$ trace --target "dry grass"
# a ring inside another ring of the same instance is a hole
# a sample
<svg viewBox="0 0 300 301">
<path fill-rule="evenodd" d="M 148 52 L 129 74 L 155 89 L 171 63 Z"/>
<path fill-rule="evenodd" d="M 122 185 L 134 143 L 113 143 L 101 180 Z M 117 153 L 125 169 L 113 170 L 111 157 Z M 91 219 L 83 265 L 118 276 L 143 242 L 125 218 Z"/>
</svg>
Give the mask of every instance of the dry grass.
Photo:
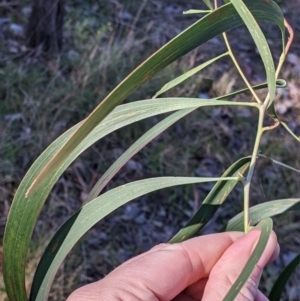
<svg viewBox="0 0 300 301">
<path fill-rule="evenodd" d="M 199 1 L 193 1 L 187 6 L 186 1 L 163 1 L 149 0 L 144 2 L 136 1 L 105 1 L 105 7 L 81 0 L 76 0 L 67 9 L 64 51 L 60 57 L 50 60 L 25 56 L 16 60 L 15 50 L 20 53 L 24 44 L 23 38 L 15 36 L 6 26 L 0 50 L 4 59 L 0 68 L 0 146 L 0 213 L 0 240 L 3 235 L 5 220 L 13 195 L 26 171 L 39 154 L 61 133 L 87 115 L 103 97 L 141 61 L 192 22 L 194 18 L 180 15 L 182 10 L 199 7 Z M 100 278 L 125 260 L 148 249 L 156 243 L 168 240 L 187 221 L 212 186 L 206 184 L 195 187 L 181 187 L 158 192 L 144 197 L 118 210 L 96 225 L 74 249 L 65 261 L 55 280 L 49 300 L 63 300 L 74 288 Z M 165 175 L 190 175 L 219 176 L 232 162 L 251 152 L 255 133 L 255 111 L 243 108 L 208 108 L 193 113 L 161 135 L 138 154 L 119 173 L 107 189 L 123 183 L 146 177 Z M 79 208 L 92 186 L 113 161 L 148 128 L 157 122 L 158 117 L 118 131 L 105 138 L 83 154 L 65 173 L 54 188 L 37 223 L 30 252 L 28 256 L 27 274 L 28 288 L 41 253 L 50 236 L 69 215 Z M 300 25 L 296 10 L 297 0 L 284 3 L 289 19 L 296 29 L 296 42 L 291 51 L 289 61 L 282 74 L 289 82 L 288 88 L 279 92 L 278 100 L 281 117 L 292 126 L 295 132 L 300 134 L 299 102 L 300 96 L 300 75 L 299 65 Z M 252 196 L 253 203 L 280 198 L 300 197 L 300 185 L 296 174 L 283 169 L 267 160 L 261 159 L 258 164 L 253 185 Z M 241 83 L 229 62 L 224 60 L 171 91 L 168 95 L 177 96 L 219 95 L 234 87 L 239 87 Z M 219 38 L 188 55 L 168 68 L 136 92 L 128 101 L 149 98 L 168 80 L 222 51 L 223 47 Z M 262 153 L 300 169 L 299 145 L 279 127 L 272 133 L 265 136 L 261 146 Z M 239 29 L 230 34 L 235 51 L 246 73 L 255 83 L 264 77 L 253 44 L 245 34 L 245 29 Z M 296 214 L 292 213 L 285 218 L 274 219 L 280 241 L 285 244 L 284 250 L 286 255 L 296 251 L 300 243 L 296 230 L 299 225 Z M 240 186 L 216 215 L 215 224 L 209 224 L 205 232 L 217 231 L 232 215 L 242 210 Z M 25 24 L 26 16 L 22 10 L 27 5 L 20 1 L 20 6 L 13 7 L 13 11 L 0 10 L 3 16 L 11 18 L 10 23 Z M 276 54 L 278 32 L 265 25 Z M 278 272 L 280 262 L 277 269 L 271 271 L 273 280 Z M 270 281 L 265 277 L 265 289 L 269 289 Z M 0 281 L 0 300 L 4 299 L 3 294 Z M 212 49 L 218 49 L 218 53 L 213 53 Z"/>
</svg>

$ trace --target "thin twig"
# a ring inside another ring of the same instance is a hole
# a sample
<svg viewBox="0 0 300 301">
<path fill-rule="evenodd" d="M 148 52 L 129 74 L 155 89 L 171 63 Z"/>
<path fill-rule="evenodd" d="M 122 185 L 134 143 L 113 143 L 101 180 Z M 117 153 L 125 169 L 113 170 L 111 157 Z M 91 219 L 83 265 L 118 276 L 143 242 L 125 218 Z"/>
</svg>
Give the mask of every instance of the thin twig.
<svg viewBox="0 0 300 301">
<path fill-rule="evenodd" d="M 218 3 L 217 2 L 219 1 L 215 0 L 214 1 L 214 5 L 216 10 L 218 7 Z"/>
<path fill-rule="evenodd" d="M 257 158 L 258 156 L 260 143 L 263 132 L 263 124 L 266 107 L 266 105 L 264 104 L 259 106 L 259 116 L 257 128 L 257 133 L 254 146 L 250 163 L 249 169 L 244 185 L 244 230 L 246 234 L 250 229 L 249 209 L 250 201 L 250 188 L 253 175 L 256 163 Z"/>
<path fill-rule="evenodd" d="M 224 41 L 228 50 L 230 56 L 232 60 L 240 75 L 244 81 L 247 86 L 247 87 L 252 94 L 258 104 L 260 104 L 262 103 L 258 96 L 257 95 L 249 82 L 244 74 L 237 61 L 234 55 L 228 40 L 227 35 L 228 34 L 224 33 L 223 34 Z"/>
</svg>

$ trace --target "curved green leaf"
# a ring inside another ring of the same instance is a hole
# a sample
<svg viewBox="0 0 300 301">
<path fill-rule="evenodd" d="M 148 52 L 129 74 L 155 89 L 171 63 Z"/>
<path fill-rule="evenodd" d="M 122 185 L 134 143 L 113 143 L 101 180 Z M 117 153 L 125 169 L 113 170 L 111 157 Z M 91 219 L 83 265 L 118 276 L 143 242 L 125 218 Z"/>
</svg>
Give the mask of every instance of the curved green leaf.
<svg viewBox="0 0 300 301">
<path fill-rule="evenodd" d="M 258 24 L 256 20 L 246 5 L 242 0 L 231 0 L 231 2 L 234 6 L 243 20 L 249 31 L 257 47 L 263 62 L 266 71 L 267 77 L 268 86 L 271 102 L 274 99 L 276 90 L 276 84 L 275 67 L 271 52 L 268 44 L 265 37 Z M 283 23 L 283 16 L 282 21 Z"/>
<path fill-rule="evenodd" d="M 299 264 L 300 262 L 300 254 L 298 254 L 285 268 L 275 282 L 273 286 L 269 295 L 269 300 L 272 301 L 280 301 L 283 292 L 287 282 Z"/>
<path fill-rule="evenodd" d="M 178 185 L 182 185 L 215 181 L 221 180 L 218 178 L 207 178 L 185 177 L 161 177 L 142 180 L 123 185 L 109 191 L 100 196 L 88 203 L 67 220 L 56 233 L 48 245 L 40 261 L 35 274 L 30 297 L 30 301 L 47 300 L 48 293 L 53 279 L 60 265 L 71 249 L 86 232 L 95 224 L 117 208 L 138 197 L 157 190 Z M 233 180 L 237 180 L 237 178 L 223 178 L 224 181 Z"/>
<path fill-rule="evenodd" d="M 143 135 L 122 154 L 109 168 L 101 177 L 93 187 L 86 199 L 85 202 L 86 204 L 98 196 L 102 190 L 114 176 L 126 163 L 131 158 L 146 145 L 161 133 L 177 121 L 185 116 L 195 109 L 185 109 L 174 113 L 163 120 L 157 124 L 149 130 Z"/>
<path fill-rule="evenodd" d="M 244 88 L 244 89 L 239 90 L 216 98 L 217 99 L 227 99 L 231 97 L 242 93 L 249 92 L 249 90 L 248 88 Z M 285 88 L 287 84 L 285 80 L 281 79 L 278 79 L 276 82 L 276 88 Z M 263 84 L 259 84 L 251 87 L 255 90 L 264 89 L 262 88 L 267 88 L 268 84 L 266 83 L 261 83 Z"/>
<path fill-rule="evenodd" d="M 155 94 L 153 98 L 155 98 L 169 90 L 181 83 L 189 78 L 202 70 L 214 62 L 223 57 L 228 55 L 230 53 L 226 52 L 198 66 L 190 70 L 176 78 L 171 81 L 167 83 Z"/>
<path fill-rule="evenodd" d="M 267 113 L 270 117 L 276 121 L 279 120 L 275 109 L 274 102 L 270 102 L 267 108 Z"/>
<path fill-rule="evenodd" d="M 48 176 L 54 172 L 68 156 L 79 144 L 112 110 L 141 85 L 174 61 L 212 38 L 243 23 L 232 3 L 229 3 L 215 10 L 198 21 L 181 33 L 154 54 L 144 62 L 116 87 L 95 109 L 52 158 L 36 177 L 27 191 L 26 198 L 37 190 L 41 183 L 47 181 Z M 282 14 L 277 5 L 272 1 L 250 0 L 244 0 L 247 4 L 247 8 L 257 20 L 269 21 L 274 23 L 281 27 Z M 273 76 L 273 69 L 269 60 L 268 51 L 265 49 L 262 53 L 267 69 L 269 87 L 272 95 L 275 88 L 275 76 Z"/>
<path fill-rule="evenodd" d="M 26 300 L 26 293 L 24 289 L 25 278 L 24 271 L 26 254 L 34 224 L 45 200 L 54 184 L 63 171 L 78 155 L 84 147 L 84 142 L 93 140 L 88 134 L 96 134 L 92 130 L 102 121 L 114 108 L 118 104 L 139 86 L 171 62 L 218 34 L 242 24 L 241 20 L 232 5 L 228 4 L 208 15 L 193 25 L 151 57 L 123 81 L 92 113 L 88 118 L 67 132 L 46 150 L 32 167 L 18 189 L 8 217 L 8 223 L 5 231 L 4 246 L 4 276 L 8 295 L 11 301 L 17 300 L 21 301 Z M 277 13 L 272 4 L 256 0 L 246 0 L 249 4 L 249 9 L 257 19 L 278 23 Z M 135 112 L 129 112 L 126 117 L 130 119 Z M 42 188 L 38 185 L 44 181 Z M 31 194 L 27 191 L 32 187 Z M 54 159 L 49 163 L 49 157 Z M 28 192 L 26 200 L 25 192 Z"/>
<path fill-rule="evenodd" d="M 237 296 L 249 278 L 265 249 L 269 239 L 273 224 L 272 220 L 269 218 L 260 222 L 257 227 L 261 228 L 261 234 L 258 242 L 254 250 L 246 264 L 242 272 L 234 283 L 225 297 L 222 301 L 234 301 Z"/>
<path fill-rule="evenodd" d="M 300 210 L 300 199 L 282 199 L 280 200 L 276 200 L 267 202 L 251 207 L 249 211 L 249 215 L 251 223 L 251 225 L 255 225 L 260 221 L 266 218 L 268 218 L 290 211 Z M 243 222 L 243 217 L 245 213 L 241 212 L 229 221 L 227 225 L 223 231 L 243 231 L 244 227 Z"/>
<path fill-rule="evenodd" d="M 198 210 L 187 224 L 168 242 L 171 243 L 176 243 L 181 242 L 188 239 L 192 237 L 205 226 L 206 223 L 210 220 L 212 216 L 223 203 L 238 182 L 238 180 L 234 181 L 218 181 L 207 196 Z M 252 157 L 246 157 L 240 159 L 230 166 L 225 172 L 222 177 L 234 176 L 232 177 L 240 177 L 244 174 L 249 166 Z"/>
<path fill-rule="evenodd" d="M 3 274 L 7 293 L 11 301 L 19 301 L 26 300 L 26 293 L 23 288 L 25 281 L 25 263 L 27 251 L 34 226 L 44 203 L 53 186 L 64 171 L 84 150 L 106 135 L 122 127 L 143 119 L 160 114 L 176 110 L 198 108 L 202 106 L 223 105 L 243 106 L 243 105 L 256 107 L 255 103 L 241 103 L 218 100 L 206 100 L 187 98 L 163 98 L 154 100 L 146 100 L 123 105 L 118 107 L 80 143 L 58 167 L 48 175 L 47 181 L 42 185 L 38 191 L 26 198 L 25 193 L 41 170 L 42 170 L 49 160 L 81 124 L 76 125 L 61 136 L 48 147 L 33 164 L 22 181 L 14 197 L 7 220 L 4 237 L 4 249 Z"/>
</svg>

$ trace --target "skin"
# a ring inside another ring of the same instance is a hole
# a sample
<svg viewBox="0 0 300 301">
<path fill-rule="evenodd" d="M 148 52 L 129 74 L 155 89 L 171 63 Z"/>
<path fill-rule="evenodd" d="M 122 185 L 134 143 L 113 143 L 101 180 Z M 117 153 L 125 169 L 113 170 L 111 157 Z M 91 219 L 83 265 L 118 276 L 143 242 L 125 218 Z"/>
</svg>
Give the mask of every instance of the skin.
<svg viewBox="0 0 300 301">
<path fill-rule="evenodd" d="M 245 235 L 240 232 L 227 232 L 198 237 L 176 244 L 159 244 L 147 252 L 135 257 L 121 265 L 101 280 L 78 289 L 70 295 L 67 301 L 166 301 L 193 301 L 197 300 L 208 301 L 221 301 L 225 296 L 247 262 L 259 238 L 260 230 L 256 229 Z M 258 286 L 263 268 L 278 256 L 279 250 L 276 235 L 272 232 L 266 248 L 256 267 L 235 301 L 264 301 L 269 300 L 258 290 Z"/>
</svg>

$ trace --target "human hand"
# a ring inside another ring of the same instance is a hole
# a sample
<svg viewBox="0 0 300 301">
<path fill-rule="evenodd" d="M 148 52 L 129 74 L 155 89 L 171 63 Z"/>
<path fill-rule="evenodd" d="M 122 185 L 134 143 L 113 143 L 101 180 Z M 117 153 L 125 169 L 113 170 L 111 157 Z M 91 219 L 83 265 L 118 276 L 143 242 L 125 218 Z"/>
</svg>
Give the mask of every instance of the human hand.
<svg viewBox="0 0 300 301">
<path fill-rule="evenodd" d="M 241 272 L 252 252 L 259 238 L 260 230 L 256 229 L 245 235 L 240 232 L 227 232 L 197 237 L 177 244 L 161 244 L 121 265 L 101 280 L 78 289 L 70 295 L 67 301 L 136 301 L 140 300 L 147 301 L 195 301 L 199 300 L 206 301 L 221 301 Z M 257 289 L 262 271 L 266 264 L 272 261 L 278 256 L 279 252 L 276 235 L 273 231 L 264 252 L 252 274 L 236 299 L 236 301 L 264 301 L 269 300 Z"/>
</svg>

